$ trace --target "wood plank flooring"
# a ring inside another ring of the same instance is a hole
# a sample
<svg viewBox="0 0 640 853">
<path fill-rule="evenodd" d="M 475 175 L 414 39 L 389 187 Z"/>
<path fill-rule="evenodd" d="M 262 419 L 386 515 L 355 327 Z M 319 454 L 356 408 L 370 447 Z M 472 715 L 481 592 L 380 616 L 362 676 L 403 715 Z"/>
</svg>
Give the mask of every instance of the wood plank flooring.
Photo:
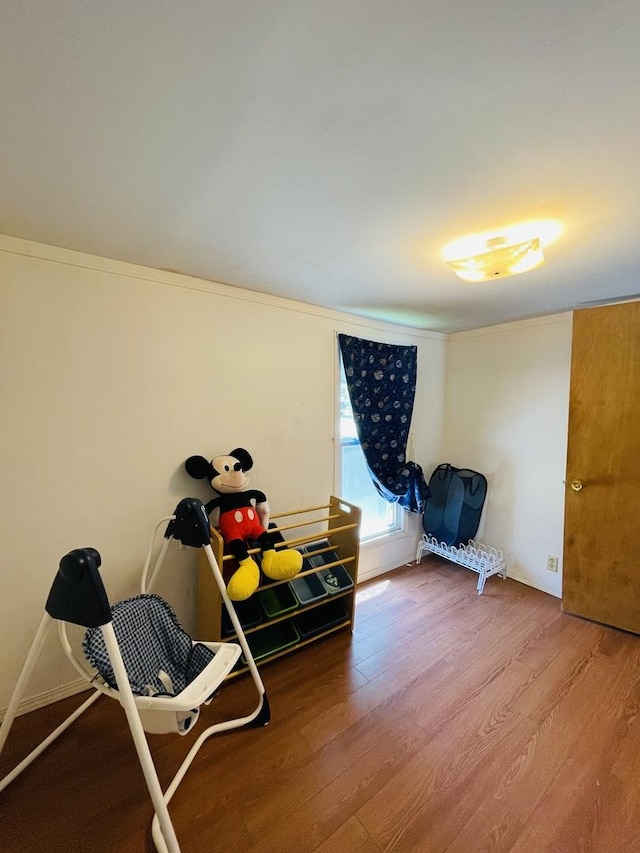
<svg viewBox="0 0 640 853">
<path fill-rule="evenodd" d="M 206 743 L 169 807 L 183 853 L 376 853 L 383 851 L 433 853 L 640 853 L 640 638 L 561 613 L 559 600 L 512 581 L 490 578 L 482 597 L 475 594 L 476 575 L 434 556 L 360 586 L 354 635 L 343 632 L 261 668 L 273 712 L 270 726 L 217 736 Z M 0 796 L 0 849 L 6 853 L 86 853 L 154 851 L 150 830 L 152 809 L 122 711 L 116 703 L 103 698 Z M 78 696 L 17 719 L 0 762 L 2 775 L 82 700 Z M 250 711 L 255 706 L 253 683 L 247 678 L 228 683 L 200 719 L 198 731 L 215 721 Z M 151 746 L 164 787 L 193 742 L 191 737 L 151 736 Z"/>
</svg>

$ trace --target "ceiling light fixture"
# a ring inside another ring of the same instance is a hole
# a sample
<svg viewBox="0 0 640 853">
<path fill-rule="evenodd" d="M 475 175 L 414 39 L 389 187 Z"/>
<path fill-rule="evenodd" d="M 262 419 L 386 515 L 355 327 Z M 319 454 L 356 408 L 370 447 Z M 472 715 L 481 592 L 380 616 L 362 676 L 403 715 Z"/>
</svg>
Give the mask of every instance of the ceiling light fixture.
<svg viewBox="0 0 640 853">
<path fill-rule="evenodd" d="M 442 252 L 442 257 L 450 268 L 464 281 L 479 282 L 515 275 L 543 266 L 545 262 L 543 247 L 548 245 L 556 239 L 562 231 L 562 225 L 554 220 L 539 220 L 506 227 L 490 233 L 476 234 L 458 239 L 447 245 Z"/>
</svg>

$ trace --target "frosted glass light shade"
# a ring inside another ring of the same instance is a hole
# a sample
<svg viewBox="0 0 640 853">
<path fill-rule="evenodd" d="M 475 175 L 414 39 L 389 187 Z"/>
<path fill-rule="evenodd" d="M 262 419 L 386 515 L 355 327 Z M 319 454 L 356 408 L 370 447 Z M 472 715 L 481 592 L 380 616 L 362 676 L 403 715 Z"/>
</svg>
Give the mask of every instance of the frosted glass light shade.
<svg viewBox="0 0 640 853">
<path fill-rule="evenodd" d="M 480 282 L 515 275 L 543 266 L 545 261 L 540 241 L 537 237 L 525 241 L 509 244 L 506 237 L 495 237 L 485 241 L 486 251 L 471 256 L 459 258 L 444 258 L 447 265 L 463 280 L 473 282 Z"/>
</svg>

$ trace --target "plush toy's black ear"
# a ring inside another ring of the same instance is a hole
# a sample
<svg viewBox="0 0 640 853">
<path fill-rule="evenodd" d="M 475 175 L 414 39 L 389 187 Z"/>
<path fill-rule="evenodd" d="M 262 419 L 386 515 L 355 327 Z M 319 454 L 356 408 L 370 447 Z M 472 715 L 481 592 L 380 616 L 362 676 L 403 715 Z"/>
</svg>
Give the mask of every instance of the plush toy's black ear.
<svg viewBox="0 0 640 853">
<path fill-rule="evenodd" d="M 237 448 L 232 450 L 229 455 L 235 458 L 241 463 L 242 469 L 245 472 L 251 469 L 253 465 L 253 461 L 251 456 L 247 450 L 243 448 Z"/>
<path fill-rule="evenodd" d="M 210 480 L 215 476 L 215 472 L 210 462 L 202 456 L 190 456 L 185 463 L 185 469 L 190 476 L 196 479 L 206 479 Z"/>
</svg>

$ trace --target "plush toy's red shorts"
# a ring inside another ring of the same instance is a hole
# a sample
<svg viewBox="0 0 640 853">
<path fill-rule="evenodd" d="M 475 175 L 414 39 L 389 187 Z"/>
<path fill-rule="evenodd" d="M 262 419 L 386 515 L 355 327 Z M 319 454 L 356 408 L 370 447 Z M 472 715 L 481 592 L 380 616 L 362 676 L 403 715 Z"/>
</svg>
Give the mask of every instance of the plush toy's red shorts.
<svg viewBox="0 0 640 853">
<path fill-rule="evenodd" d="M 227 542 L 236 539 L 243 539 L 241 540 L 253 539 L 257 540 L 261 534 L 265 532 L 264 527 L 259 522 L 256 510 L 252 507 L 242 507 L 221 514 L 219 520 L 219 526 L 222 537 Z"/>
</svg>

